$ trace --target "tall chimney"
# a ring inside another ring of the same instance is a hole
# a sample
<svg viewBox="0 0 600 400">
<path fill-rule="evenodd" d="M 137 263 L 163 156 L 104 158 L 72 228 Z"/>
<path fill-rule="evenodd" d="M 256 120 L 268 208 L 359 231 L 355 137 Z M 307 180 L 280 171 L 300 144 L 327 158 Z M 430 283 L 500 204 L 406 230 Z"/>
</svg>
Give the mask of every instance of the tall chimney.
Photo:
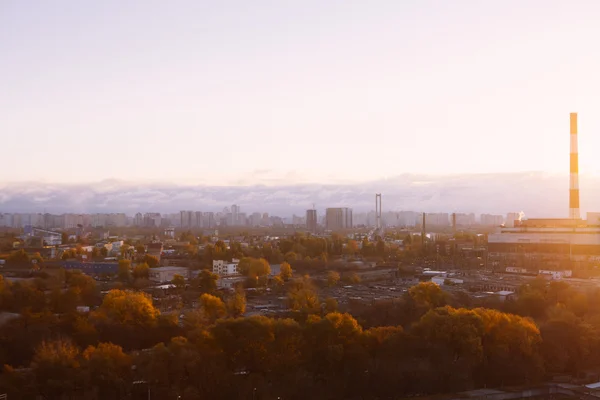
<svg viewBox="0 0 600 400">
<path fill-rule="evenodd" d="M 577 113 L 570 113 L 570 176 L 569 199 L 569 217 L 572 219 L 580 219 L 579 190 L 578 167 L 578 142 Z"/>
</svg>

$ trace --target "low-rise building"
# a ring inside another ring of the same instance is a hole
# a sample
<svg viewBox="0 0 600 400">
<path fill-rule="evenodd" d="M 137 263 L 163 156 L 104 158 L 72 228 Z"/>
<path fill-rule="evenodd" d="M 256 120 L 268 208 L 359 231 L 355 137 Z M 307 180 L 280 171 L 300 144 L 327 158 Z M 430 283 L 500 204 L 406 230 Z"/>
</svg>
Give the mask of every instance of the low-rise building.
<svg viewBox="0 0 600 400">
<path fill-rule="evenodd" d="M 149 278 L 151 281 L 160 283 L 164 282 L 168 282 L 172 281 L 175 275 L 180 275 L 187 279 L 189 276 L 189 271 L 186 267 L 164 266 L 166 267 L 152 268 L 149 271 Z"/>
<path fill-rule="evenodd" d="M 230 262 L 223 260 L 213 260 L 213 273 L 220 275 L 220 276 L 225 275 L 235 275 L 239 273 L 237 269 L 239 261 L 238 259 L 234 259 Z"/>
</svg>

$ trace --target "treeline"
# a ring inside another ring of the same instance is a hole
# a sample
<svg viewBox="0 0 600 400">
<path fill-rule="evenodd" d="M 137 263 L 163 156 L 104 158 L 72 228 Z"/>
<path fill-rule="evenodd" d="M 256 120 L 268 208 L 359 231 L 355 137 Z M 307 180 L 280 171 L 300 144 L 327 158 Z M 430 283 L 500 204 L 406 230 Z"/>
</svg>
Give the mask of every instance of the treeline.
<svg viewBox="0 0 600 400">
<path fill-rule="evenodd" d="M 0 378 L 0 390 L 8 392 L 11 399 L 42 397 L 48 399 L 114 399 L 146 398 L 149 390 L 153 398 L 180 399 L 379 399 L 539 382 L 554 373 L 573 374 L 600 366 L 600 312 L 598 305 L 600 290 L 578 291 L 564 283 L 535 280 L 519 289 L 519 300 L 487 305 L 498 309 L 478 307 L 467 295 L 451 295 L 432 283 L 421 283 L 393 302 L 379 302 L 366 306 L 352 303 L 347 313 L 338 312 L 336 302 L 331 299 L 321 302 L 308 276 L 288 280 L 285 284 L 289 306 L 293 310 L 286 318 L 238 317 L 245 312 L 245 296 L 241 290 L 220 299 L 209 277 L 203 290 L 214 292 L 201 294 L 197 307 L 180 319 L 178 314 L 160 314 L 147 294 L 133 291 L 113 290 L 100 299 L 89 281 L 79 273 L 67 276 L 67 290 L 45 292 L 33 285 L 29 296 L 20 293 L 27 284 L 0 282 L 1 308 L 21 313 L 0 327 L 0 362 L 5 365 Z M 72 308 L 74 304 L 95 303 L 100 305 L 90 313 L 77 313 Z M 56 312 L 59 293 L 71 300 L 67 312 Z"/>
</svg>

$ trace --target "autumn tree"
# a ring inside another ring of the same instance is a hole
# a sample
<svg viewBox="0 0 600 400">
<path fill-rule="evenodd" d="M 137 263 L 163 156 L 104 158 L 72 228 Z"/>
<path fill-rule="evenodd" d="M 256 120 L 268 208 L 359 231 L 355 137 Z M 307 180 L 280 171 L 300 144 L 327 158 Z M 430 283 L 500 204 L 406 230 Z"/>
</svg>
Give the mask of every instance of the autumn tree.
<svg viewBox="0 0 600 400">
<path fill-rule="evenodd" d="M 332 287 L 337 285 L 340 280 L 340 274 L 336 271 L 329 271 L 327 274 L 327 283 L 329 287 Z"/>
<path fill-rule="evenodd" d="M 120 398 L 125 396 L 128 388 L 132 380 L 131 373 L 132 360 L 128 354 L 124 353 L 122 347 L 109 343 L 101 343 L 96 346 L 89 346 L 83 353 L 83 366 L 87 372 L 86 381 L 86 387 L 94 388 L 97 393 L 99 398 Z"/>
<path fill-rule="evenodd" d="M 138 263 L 133 269 L 132 275 L 134 279 L 148 279 L 149 277 L 149 268 L 148 264 L 144 263 Z"/>
<path fill-rule="evenodd" d="M 440 286 L 432 282 L 422 282 L 410 288 L 408 292 L 410 297 L 419 305 L 422 305 L 431 308 L 439 307 L 445 305 L 447 301 L 447 295 L 440 287 Z"/>
<path fill-rule="evenodd" d="M 304 277 L 296 279 L 291 283 L 288 295 L 288 302 L 289 308 L 295 311 L 300 311 L 308 313 L 317 313 L 320 309 L 320 304 L 316 290 L 312 282 L 308 276 L 304 276 Z"/>
<path fill-rule="evenodd" d="M 217 288 L 217 284 L 219 277 L 218 275 L 204 268 L 200 273 L 197 278 L 195 278 L 194 282 L 199 288 L 202 292 L 207 293 L 211 293 L 215 292 Z"/>
<path fill-rule="evenodd" d="M 159 259 L 155 256 L 149 254 L 145 254 L 143 258 L 143 262 L 146 263 L 149 267 L 150 268 L 158 268 L 160 265 Z"/>
<path fill-rule="evenodd" d="M 245 293 L 242 289 L 238 289 L 228 298 L 227 303 L 227 309 L 230 316 L 237 317 L 241 316 L 245 313 L 246 305 L 246 298 Z"/>
<path fill-rule="evenodd" d="M 77 383 L 80 379 L 81 372 L 80 367 L 80 350 L 68 340 L 59 339 L 54 341 L 43 341 L 38 347 L 35 353 L 31 366 L 38 392 L 50 398 L 58 399 L 65 395 L 73 395 L 76 391 Z"/>
<path fill-rule="evenodd" d="M 292 269 L 289 263 L 285 262 L 283 262 L 280 266 L 280 273 L 281 277 L 284 281 L 288 281 L 292 276 Z"/>
<path fill-rule="evenodd" d="M 185 279 L 182 275 L 178 274 L 175 274 L 173 278 L 171 283 L 177 288 L 177 290 L 181 292 L 185 287 L 186 284 Z"/>
<path fill-rule="evenodd" d="M 205 293 L 200 297 L 199 302 L 201 311 L 205 319 L 210 323 L 214 323 L 218 319 L 223 317 L 227 314 L 227 310 L 225 305 L 221 299 L 215 296 Z"/>
<path fill-rule="evenodd" d="M 129 282 L 131 275 L 131 261 L 129 260 L 123 259 L 118 261 L 118 277 L 120 281 L 125 282 Z"/>
</svg>

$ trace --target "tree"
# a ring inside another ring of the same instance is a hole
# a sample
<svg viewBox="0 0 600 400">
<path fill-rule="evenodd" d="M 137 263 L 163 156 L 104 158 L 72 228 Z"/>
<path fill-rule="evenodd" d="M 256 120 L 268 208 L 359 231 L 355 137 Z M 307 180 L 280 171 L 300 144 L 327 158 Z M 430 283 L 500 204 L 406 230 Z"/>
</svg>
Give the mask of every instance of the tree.
<svg viewBox="0 0 600 400">
<path fill-rule="evenodd" d="M 320 311 L 320 305 L 317 293 L 313 284 L 308 276 L 304 277 L 293 281 L 288 294 L 288 303 L 290 308 L 295 311 L 300 311 L 308 313 L 316 313 Z"/>
<path fill-rule="evenodd" d="M 349 240 L 346 247 L 346 253 L 352 255 L 356 255 L 354 254 L 358 253 L 359 249 L 358 243 L 354 240 Z"/>
<path fill-rule="evenodd" d="M 66 282 L 69 287 L 76 290 L 80 297 L 83 304 L 91 306 L 99 304 L 100 298 L 100 294 L 95 281 L 93 278 L 78 271 L 66 271 L 65 278 Z"/>
<path fill-rule="evenodd" d="M 148 327 L 154 325 L 160 313 L 152 304 L 152 298 L 148 294 L 140 292 L 136 292 L 113 289 L 105 296 L 101 305 L 94 315 L 113 324 L 134 325 Z"/>
<path fill-rule="evenodd" d="M 204 317 L 208 322 L 213 323 L 218 319 L 224 317 L 227 312 L 226 306 L 221 299 L 215 296 L 205 293 L 200 297 L 199 301 L 201 310 Z"/>
<path fill-rule="evenodd" d="M 122 347 L 109 343 L 100 343 L 97 347 L 89 346 L 83 353 L 83 365 L 87 371 L 86 386 L 95 388 L 99 398 L 119 398 L 125 395 L 132 379 L 131 374 L 132 361 L 130 356 L 123 352 Z"/>
<path fill-rule="evenodd" d="M 217 284 L 219 277 L 218 275 L 206 269 L 203 269 L 195 280 L 201 291 L 207 293 L 211 293 L 215 292 L 217 288 Z"/>
<path fill-rule="evenodd" d="M 433 308 L 440 307 L 446 304 L 447 300 L 447 295 L 438 285 L 432 282 L 422 282 L 410 288 L 408 292 L 410 297 L 419 305 L 428 306 L 426 307 Z"/>
<path fill-rule="evenodd" d="M 159 267 L 160 263 L 158 258 L 149 254 L 145 254 L 143 258 L 143 262 L 147 264 L 149 267 L 150 268 L 155 268 Z"/>
<path fill-rule="evenodd" d="M 352 272 L 347 275 L 346 275 L 344 280 L 350 283 L 356 284 L 361 282 L 361 279 L 359 275 L 355 272 Z"/>
<path fill-rule="evenodd" d="M 326 313 L 330 313 L 337 312 L 338 310 L 338 303 L 336 299 L 331 297 L 327 297 L 325 301 L 325 311 Z"/>
<path fill-rule="evenodd" d="M 292 276 L 292 269 L 289 263 L 285 262 L 283 262 L 280 267 L 280 273 L 281 277 L 284 281 L 288 281 Z"/>
<path fill-rule="evenodd" d="M 327 275 L 327 283 L 329 287 L 332 287 L 336 285 L 340 280 L 340 275 L 338 272 L 334 271 L 329 271 Z"/>
<path fill-rule="evenodd" d="M 148 264 L 144 263 L 141 263 L 136 265 L 133 269 L 133 273 L 132 274 L 134 278 L 134 279 L 138 280 L 139 279 L 146 279 L 146 281 L 149 277 L 149 268 Z"/>
<path fill-rule="evenodd" d="M 29 257 L 23 248 L 12 253 L 7 257 L 6 262 L 7 266 L 14 267 L 25 267 L 29 266 L 30 261 Z"/>
<path fill-rule="evenodd" d="M 53 341 L 43 341 L 36 351 L 31 365 L 38 392 L 43 394 L 49 398 L 53 398 L 58 399 L 65 395 L 71 395 L 75 392 L 77 383 L 80 375 L 79 349 L 69 341 L 60 339 Z"/>
<path fill-rule="evenodd" d="M 129 282 L 131 275 L 131 262 L 132 261 L 123 259 L 124 260 L 119 260 L 118 267 L 118 278 L 123 282 Z"/>
<path fill-rule="evenodd" d="M 298 258 L 297 254 L 295 252 L 291 251 L 290 251 L 285 254 L 284 259 L 286 263 L 293 262 L 297 260 Z"/>
<path fill-rule="evenodd" d="M 176 274 L 175 274 L 173 278 L 171 283 L 176 287 L 178 291 L 182 291 L 185 287 L 185 279 L 182 275 Z"/>
<path fill-rule="evenodd" d="M 234 317 L 238 317 L 242 316 L 245 312 L 246 306 L 246 299 L 245 292 L 239 288 L 227 301 L 227 307 L 229 315 Z"/>
</svg>

